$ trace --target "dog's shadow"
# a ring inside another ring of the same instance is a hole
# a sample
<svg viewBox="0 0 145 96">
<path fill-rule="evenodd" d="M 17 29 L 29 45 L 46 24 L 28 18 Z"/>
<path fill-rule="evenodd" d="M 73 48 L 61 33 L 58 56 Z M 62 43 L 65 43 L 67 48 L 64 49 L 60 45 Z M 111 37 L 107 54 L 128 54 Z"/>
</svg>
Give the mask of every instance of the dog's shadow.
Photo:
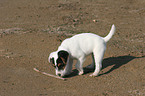
<svg viewBox="0 0 145 96">
<path fill-rule="evenodd" d="M 112 57 L 111 57 L 103 59 L 102 65 L 102 69 L 100 70 L 102 70 L 110 66 L 113 66 L 110 70 L 104 73 L 99 74 L 99 76 L 106 74 L 108 74 L 116 69 L 117 69 L 123 65 L 127 64 L 129 62 L 134 59 L 139 58 L 144 58 L 145 56 L 139 57 L 138 57 L 127 55 L 124 56 Z M 75 68 L 70 75 L 66 77 L 68 78 L 73 77 L 78 75 L 78 72 Z M 94 69 L 88 69 L 84 67 L 84 75 L 90 73 L 94 72 Z"/>
</svg>

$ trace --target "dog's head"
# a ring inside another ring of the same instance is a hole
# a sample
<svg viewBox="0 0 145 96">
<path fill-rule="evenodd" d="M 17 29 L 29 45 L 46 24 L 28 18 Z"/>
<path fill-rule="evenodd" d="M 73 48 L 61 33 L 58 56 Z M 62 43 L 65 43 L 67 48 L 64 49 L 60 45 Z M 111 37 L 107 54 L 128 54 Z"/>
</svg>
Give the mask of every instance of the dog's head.
<svg viewBox="0 0 145 96">
<path fill-rule="evenodd" d="M 52 52 L 49 57 L 49 61 L 51 65 L 55 67 L 56 73 L 56 75 L 63 76 L 65 75 L 65 68 L 67 64 L 68 56 L 69 58 L 69 53 L 67 51 L 61 50 L 60 51 L 56 52 L 58 51 L 54 52 Z"/>
</svg>

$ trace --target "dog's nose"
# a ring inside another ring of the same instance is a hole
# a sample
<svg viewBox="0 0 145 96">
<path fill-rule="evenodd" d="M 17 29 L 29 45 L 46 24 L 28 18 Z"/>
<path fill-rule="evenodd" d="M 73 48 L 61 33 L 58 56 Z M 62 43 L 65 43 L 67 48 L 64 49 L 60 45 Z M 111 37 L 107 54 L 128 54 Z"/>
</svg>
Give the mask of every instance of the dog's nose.
<svg viewBox="0 0 145 96">
<path fill-rule="evenodd" d="M 58 76 L 61 76 L 61 74 L 58 74 Z"/>
</svg>

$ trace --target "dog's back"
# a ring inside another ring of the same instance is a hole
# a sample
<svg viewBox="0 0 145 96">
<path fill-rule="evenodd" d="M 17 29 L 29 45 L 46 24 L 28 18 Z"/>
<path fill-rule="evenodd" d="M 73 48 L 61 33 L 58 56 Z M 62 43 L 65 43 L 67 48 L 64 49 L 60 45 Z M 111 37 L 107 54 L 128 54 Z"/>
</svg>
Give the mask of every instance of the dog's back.
<svg viewBox="0 0 145 96">
<path fill-rule="evenodd" d="M 114 34 L 116 29 L 114 24 L 113 24 L 109 33 L 106 37 L 101 37 L 95 34 L 91 33 L 83 33 L 75 35 L 74 36 L 63 41 L 64 42 L 68 41 L 66 42 L 71 41 L 68 43 L 73 44 L 71 43 L 75 44 L 77 42 L 83 43 L 87 43 L 87 44 L 92 43 L 90 41 L 92 41 L 93 44 L 94 41 L 94 44 L 96 39 L 97 41 L 102 39 L 106 42 L 107 42 L 111 39 Z"/>
</svg>

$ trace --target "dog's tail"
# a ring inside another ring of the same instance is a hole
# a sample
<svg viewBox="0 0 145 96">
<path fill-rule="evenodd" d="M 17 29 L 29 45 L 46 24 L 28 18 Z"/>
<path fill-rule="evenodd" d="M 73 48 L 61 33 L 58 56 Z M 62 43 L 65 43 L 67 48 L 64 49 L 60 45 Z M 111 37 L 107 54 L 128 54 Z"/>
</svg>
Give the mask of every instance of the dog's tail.
<svg viewBox="0 0 145 96">
<path fill-rule="evenodd" d="M 111 38 L 115 32 L 115 28 L 116 29 L 114 24 L 113 24 L 109 33 L 106 37 L 103 38 L 105 42 L 108 42 Z"/>
</svg>

